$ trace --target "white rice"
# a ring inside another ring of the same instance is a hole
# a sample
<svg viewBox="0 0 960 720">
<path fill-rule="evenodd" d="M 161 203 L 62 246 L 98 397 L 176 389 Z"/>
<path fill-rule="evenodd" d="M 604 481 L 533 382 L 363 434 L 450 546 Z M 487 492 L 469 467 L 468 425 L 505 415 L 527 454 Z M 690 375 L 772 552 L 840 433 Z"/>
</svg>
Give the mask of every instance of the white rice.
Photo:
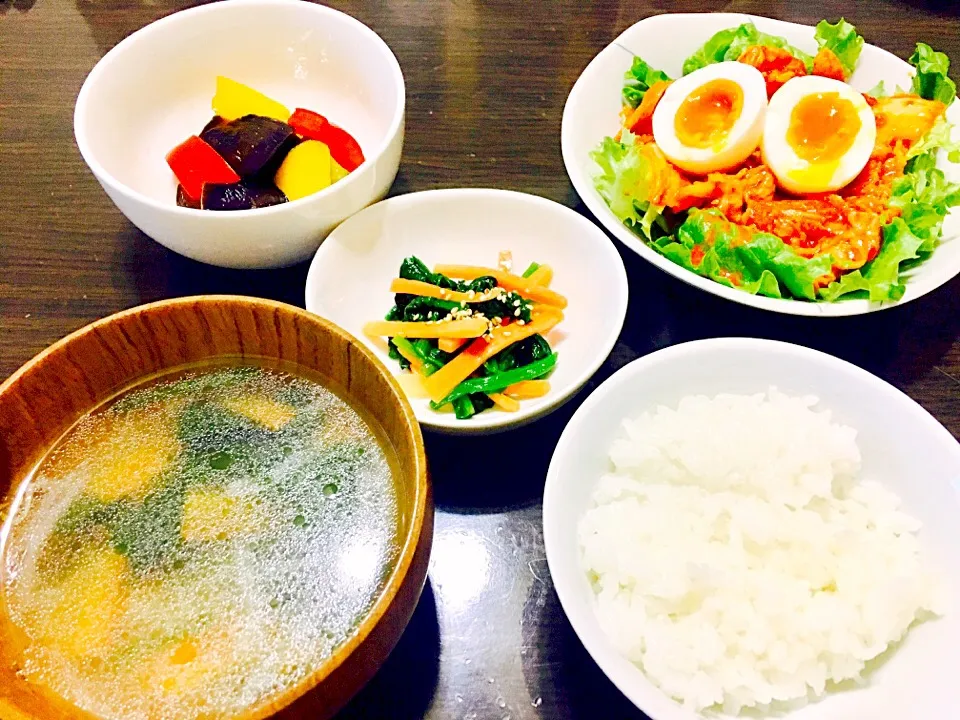
<svg viewBox="0 0 960 720">
<path fill-rule="evenodd" d="M 772 390 L 768 395 L 683 398 L 677 410 L 663 408 L 624 422 L 625 433 L 610 449 L 613 471 L 602 477 L 578 529 L 583 565 L 595 589 L 598 619 L 613 644 L 661 689 L 694 711 L 711 708 L 734 714 L 746 707 L 785 707 L 823 694 L 831 683 L 862 679 L 865 664 L 903 637 L 910 625 L 928 613 L 941 614 L 945 601 L 940 584 L 921 559 L 916 535 L 921 523 L 898 510 L 899 498 L 872 481 L 857 482 L 861 461 L 855 430 L 832 422 L 829 412 L 812 410 L 816 397 L 791 398 Z"/>
</svg>

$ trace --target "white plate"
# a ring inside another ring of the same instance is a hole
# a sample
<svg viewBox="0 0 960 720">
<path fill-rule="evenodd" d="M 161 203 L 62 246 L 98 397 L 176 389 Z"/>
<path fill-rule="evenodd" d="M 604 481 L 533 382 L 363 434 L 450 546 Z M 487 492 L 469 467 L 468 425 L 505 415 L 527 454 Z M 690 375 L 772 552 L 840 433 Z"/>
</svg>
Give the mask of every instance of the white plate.
<svg viewBox="0 0 960 720">
<path fill-rule="evenodd" d="M 782 313 L 815 316 L 856 315 L 902 304 L 930 292 L 960 273 L 960 212 L 954 210 L 945 222 L 943 240 L 933 256 L 904 275 L 907 279 L 905 296 L 898 302 L 872 303 L 866 300 L 850 300 L 831 303 L 769 298 L 730 288 L 698 275 L 670 261 L 649 247 L 614 215 L 594 187 L 592 179 L 597 170 L 588 154 L 606 137 L 618 131 L 624 73 L 629 69 L 635 54 L 672 77 L 680 77 L 683 61 L 718 31 L 751 21 L 763 32 L 784 37 L 798 48 L 812 53 L 816 51 L 813 27 L 764 18 L 739 14 L 717 13 L 713 14 L 667 14 L 647 18 L 630 27 L 593 59 L 576 82 L 568 98 L 563 114 L 561 140 L 563 159 L 573 185 L 585 204 L 604 226 L 629 248 L 651 263 L 681 280 L 708 292 L 742 304 Z M 896 85 L 909 87 L 913 69 L 909 64 L 881 48 L 866 43 L 851 83 L 861 90 L 870 90 L 882 79 L 891 88 Z M 953 180 L 960 180 L 960 165 L 952 165 L 944 160 L 941 164 Z M 960 103 L 954 103 L 947 114 L 951 121 L 960 125 Z"/>
<path fill-rule="evenodd" d="M 840 359 L 803 347 L 766 340 L 727 338 L 690 342 L 661 350 L 629 363 L 603 383 L 577 410 L 560 438 L 548 471 L 543 504 L 544 534 L 548 564 L 560 601 L 573 627 L 591 656 L 618 688 L 653 720 L 692 720 L 701 716 L 686 710 L 651 683 L 639 668 L 618 654 L 603 632 L 594 613 L 594 594 L 581 567 L 576 528 L 600 476 L 609 469 L 608 452 L 612 439 L 621 432 L 621 421 L 662 404 L 675 407 L 684 395 L 764 392 L 772 385 L 789 395 L 813 394 L 820 398 L 819 408 L 831 409 L 836 420 L 855 428 L 863 460 L 863 476 L 875 479 L 900 496 L 905 510 L 924 523 L 919 535 L 925 553 L 946 578 L 951 599 L 946 616 L 912 628 L 902 645 L 871 677 L 867 688 L 830 695 L 801 709 L 778 716 L 782 720 L 902 720 L 908 718 L 945 720 L 955 717 L 960 703 L 960 687 L 955 676 L 960 664 L 960 446 L 947 430 L 910 398 L 882 380 Z"/>
<path fill-rule="evenodd" d="M 542 398 L 523 400 L 519 412 L 509 413 L 493 408 L 466 420 L 457 420 L 451 412 L 432 411 L 426 398 L 410 397 L 420 424 L 432 429 L 457 434 L 492 432 L 524 424 L 560 406 L 593 375 L 613 348 L 624 322 L 628 293 L 625 269 L 615 246 L 597 226 L 569 208 L 537 196 L 493 189 L 454 189 L 421 192 L 392 198 L 367 208 L 338 227 L 319 248 L 310 267 L 306 287 L 306 308 L 345 328 L 377 352 L 396 375 L 405 374 L 387 354 L 386 342 L 364 336 L 362 329 L 365 322 L 382 318 L 394 302 L 388 284 L 397 276 L 402 259 L 415 254 L 429 266 L 453 263 L 496 266 L 500 250 L 511 250 L 517 274 L 534 261 L 551 265 L 555 271 L 551 288 L 569 298 L 564 321 L 546 336 L 560 356 L 550 379 L 551 391 Z"/>
</svg>

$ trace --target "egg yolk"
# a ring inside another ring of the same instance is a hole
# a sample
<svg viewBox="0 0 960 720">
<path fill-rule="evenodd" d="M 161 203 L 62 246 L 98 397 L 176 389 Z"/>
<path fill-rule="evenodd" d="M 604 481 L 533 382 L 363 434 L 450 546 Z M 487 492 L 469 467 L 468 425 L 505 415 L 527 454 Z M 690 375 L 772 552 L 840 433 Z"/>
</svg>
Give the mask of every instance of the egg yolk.
<svg viewBox="0 0 960 720">
<path fill-rule="evenodd" d="M 722 143 L 741 115 L 744 100 L 742 88 L 736 82 L 723 78 L 718 78 L 702 85 L 693 91 L 683 100 L 676 114 L 674 123 L 676 135 L 680 142 L 688 147 L 703 148 L 714 147 Z"/>
<path fill-rule="evenodd" d="M 798 157 L 812 164 L 822 164 L 837 163 L 853 146 L 862 124 L 857 110 L 852 102 L 834 92 L 805 95 L 793 108 L 786 140 Z"/>
</svg>

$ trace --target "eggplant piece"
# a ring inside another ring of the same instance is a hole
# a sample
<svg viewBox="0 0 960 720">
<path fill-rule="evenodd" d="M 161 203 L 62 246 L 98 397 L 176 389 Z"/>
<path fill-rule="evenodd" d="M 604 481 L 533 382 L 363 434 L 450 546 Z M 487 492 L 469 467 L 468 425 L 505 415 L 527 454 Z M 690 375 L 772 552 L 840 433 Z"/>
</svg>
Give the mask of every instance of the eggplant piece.
<svg viewBox="0 0 960 720">
<path fill-rule="evenodd" d="M 201 203 L 194 200 L 187 195 L 182 186 L 178 184 L 176 194 L 176 204 L 179 206 L 194 209 L 201 209 Z"/>
<path fill-rule="evenodd" d="M 255 115 L 248 115 L 213 127 L 207 127 L 199 136 L 219 153 L 242 179 L 260 175 L 270 180 L 289 150 L 298 142 L 295 132 L 288 124 L 271 118 Z"/>
<path fill-rule="evenodd" d="M 219 115 L 215 115 L 204 127 L 200 134 L 201 135 L 209 130 L 220 127 L 229 122 Z"/>
<path fill-rule="evenodd" d="M 287 196 L 275 186 L 253 180 L 245 179 L 237 183 L 227 184 L 206 184 L 203 188 L 201 204 L 203 209 L 218 211 L 243 210 L 267 207 L 288 202 Z"/>
</svg>

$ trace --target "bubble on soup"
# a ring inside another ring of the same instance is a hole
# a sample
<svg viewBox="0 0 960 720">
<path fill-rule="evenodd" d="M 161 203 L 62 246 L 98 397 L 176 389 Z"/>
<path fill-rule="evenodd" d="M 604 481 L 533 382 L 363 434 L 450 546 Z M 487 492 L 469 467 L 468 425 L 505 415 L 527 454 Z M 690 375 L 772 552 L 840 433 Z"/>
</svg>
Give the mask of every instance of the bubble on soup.
<svg viewBox="0 0 960 720">
<path fill-rule="evenodd" d="M 313 381 L 271 369 L 241 367 L 200 372 L 132 391 L 79 423 L 35 472 L 15 517 L 5 550 L 5 591 L 10 617 L 29 637 L 25 675 L 104 719 L 227 717 L 301 681 L 351 635 L 380 590 L 397 556 L 397 498 L 388 457 L 368 424 L 340 397 Z"/>
</svg>

